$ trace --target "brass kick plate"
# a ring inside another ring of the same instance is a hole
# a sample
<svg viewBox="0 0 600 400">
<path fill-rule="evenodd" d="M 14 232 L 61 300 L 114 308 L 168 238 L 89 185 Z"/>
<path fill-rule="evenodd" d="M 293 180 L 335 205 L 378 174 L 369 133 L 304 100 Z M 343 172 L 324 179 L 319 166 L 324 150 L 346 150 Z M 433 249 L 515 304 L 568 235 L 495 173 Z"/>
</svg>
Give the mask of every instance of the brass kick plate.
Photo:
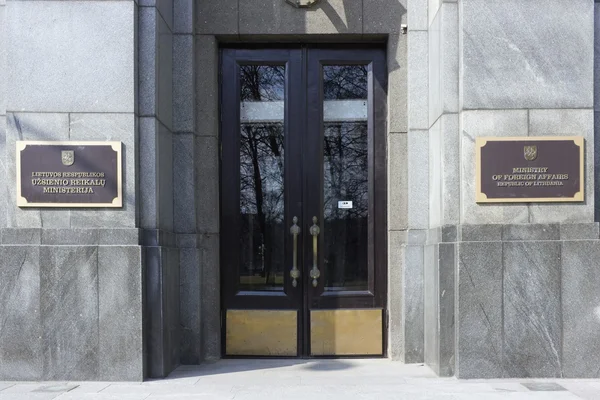
<svg viewBox="0 0 600 400">
<path fill-rule="evenodd" d="M 226 355 L 261 356 L 297 356 L 297 311 L 281 310 L 227 310 L 226 333 Z"/>
</svg>

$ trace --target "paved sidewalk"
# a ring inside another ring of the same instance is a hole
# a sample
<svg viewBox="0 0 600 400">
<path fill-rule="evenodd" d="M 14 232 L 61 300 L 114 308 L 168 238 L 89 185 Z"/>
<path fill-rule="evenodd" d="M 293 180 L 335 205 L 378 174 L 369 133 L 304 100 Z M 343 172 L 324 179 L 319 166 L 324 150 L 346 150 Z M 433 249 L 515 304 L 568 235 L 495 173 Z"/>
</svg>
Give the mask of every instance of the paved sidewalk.
<svg viewBox="0 0 600 400">
<path fill-rule="evenodd" d="M 539 399 L 558 400 L 577 399 L 600 400 L 600 380 L 520 379 L 460 381 L 453 378 L 437 378 L 427 367 L 420 365 L 410 365 L 384 360 L 223 360 L 199 366 L 181 366 L 166 379 L 146 381 L 141 383 L 81 382 L 46 382 L 36 383 L 0 382 L 0 400 L 157 400 L 161 399 L 242 400 L 355 400 L 371 399 L 380 400 L 403 399 L 411 400 L 438 399 L 442 400 L 519 399 Z"/>
</svg>

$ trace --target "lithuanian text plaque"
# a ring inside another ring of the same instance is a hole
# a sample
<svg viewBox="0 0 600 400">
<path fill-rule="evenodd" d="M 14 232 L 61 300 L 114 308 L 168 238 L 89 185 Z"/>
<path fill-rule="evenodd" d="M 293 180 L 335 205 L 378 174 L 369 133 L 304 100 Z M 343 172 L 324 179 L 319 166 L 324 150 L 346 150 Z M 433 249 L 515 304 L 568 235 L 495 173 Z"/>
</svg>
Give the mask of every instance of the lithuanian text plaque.
<svg viewBox="0 0 600 400">
<path fill-rule="evenodd" d="M 63 142 L 29 141 L 16 141 L 17 205 L 21 207 L 122 207 L 122 142 L 67 141 Z"/>
<path fill-rule="evenodd" d="M 476 139 L 476 203 L 552 202 L 584 202 L 584 138 L 576 136 L 560 137 L 484 137 Z"/>
</svg>

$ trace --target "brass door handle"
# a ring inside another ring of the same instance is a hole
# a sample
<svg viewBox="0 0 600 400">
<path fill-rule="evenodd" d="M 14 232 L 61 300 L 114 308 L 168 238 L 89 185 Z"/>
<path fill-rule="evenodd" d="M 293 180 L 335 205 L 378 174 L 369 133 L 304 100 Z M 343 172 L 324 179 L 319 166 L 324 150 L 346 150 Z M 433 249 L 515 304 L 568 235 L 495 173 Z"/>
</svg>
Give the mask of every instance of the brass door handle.
<svg viewBox="0 0 600 400">
<path fill-rule="evenodd" d="M 298 219 L 295 215 L 293 218 L 293 224 L 291 228 L 290 227 L 290 232 L 293 236 L 293 266 L 290 272 L 290 276 L 292 279 L 292 283 L 293 287 L 297 287 L 297 280 L 300 276 L 300 272 L 297 266 L 297 238 L 301 230 L 299 226 L 297 225 Z"/>
<path fill-rule="evenodd" d="M 320 229 L 317 225 L 318 220 L 315 215 L 313 218 L 313 224 L 310 229 L 310 233 L 313 237 L 313 266 L 310 272 L 310 277 L 313 279 L 312 282 L 313 287 L 317 287 L 318 283 L 318 279 L 320 276 L 320 272 L 317 265 L 318 263 L 318 236 L 320 232 Z"/>
</svg>

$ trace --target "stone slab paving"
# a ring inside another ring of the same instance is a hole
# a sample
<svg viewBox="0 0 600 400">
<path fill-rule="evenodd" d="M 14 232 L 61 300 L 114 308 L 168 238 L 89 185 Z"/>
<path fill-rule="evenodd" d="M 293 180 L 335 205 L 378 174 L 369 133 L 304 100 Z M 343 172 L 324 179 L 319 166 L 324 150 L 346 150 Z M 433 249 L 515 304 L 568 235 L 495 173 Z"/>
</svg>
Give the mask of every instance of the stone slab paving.
<svg viewBox="0 0 600 400">
<path fill-rule="evenodd" d="M 571 399 L 600 400 L 600 380 L 525 379 L 477 380 L 458 380 L 454 378 L 438 378 L 428 367 L 421 365 L 408 365 L 387 360 L 353 360 L 222 360 L 197 366 L 181 366 L 166 379 L 133 382 L 0 382 L 0 400 L 165 400 L 169 399 L 230 400 L 367 400 L 503 400 L 567 400 Z"/>
</svg>

